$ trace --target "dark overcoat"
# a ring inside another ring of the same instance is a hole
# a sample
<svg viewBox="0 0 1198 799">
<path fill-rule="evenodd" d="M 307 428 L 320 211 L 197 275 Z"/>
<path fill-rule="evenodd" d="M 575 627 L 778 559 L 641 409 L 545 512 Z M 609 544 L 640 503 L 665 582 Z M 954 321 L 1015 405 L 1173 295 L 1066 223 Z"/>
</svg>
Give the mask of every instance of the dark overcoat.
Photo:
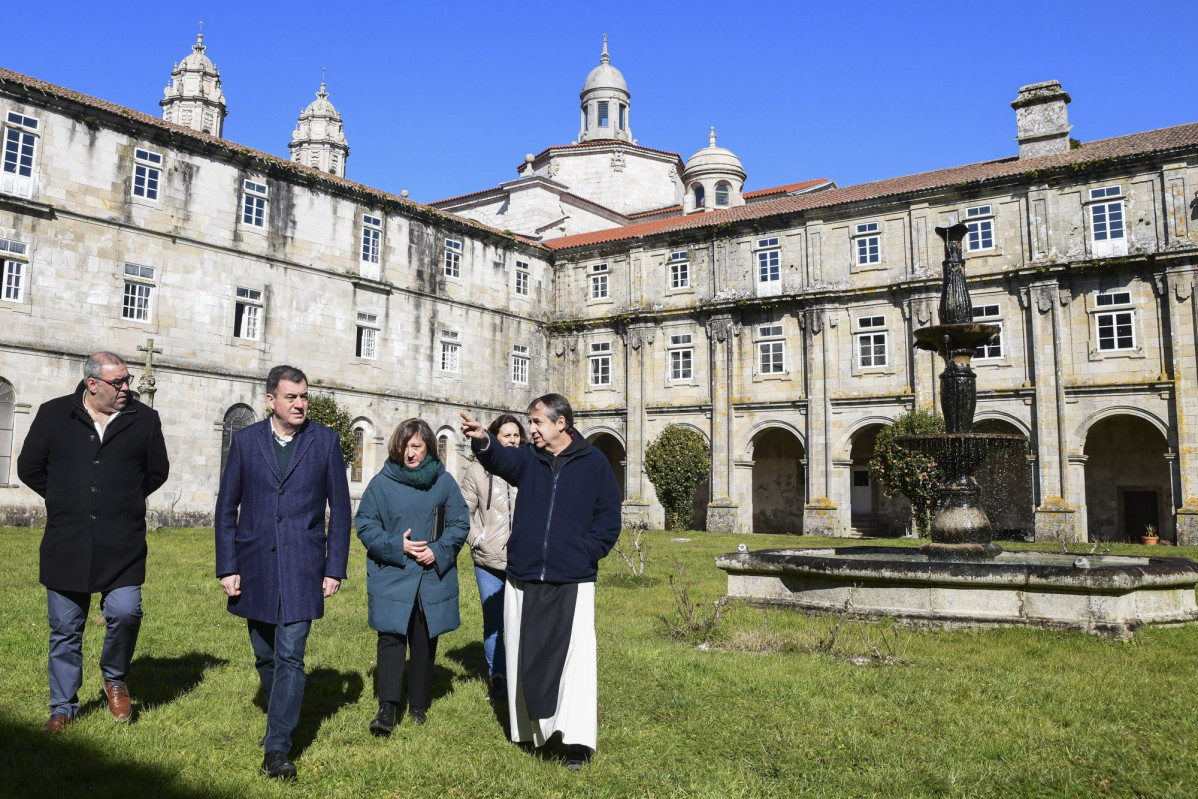
<svg viewBox="0 0 1198 799">
<path fill-rule="evenodd" d="M 459 591 L 456 559 L 469 531 L 469 512 L 457 483 L 442 467 L 435 482 L 427 489 L 415 488 L 395 462 L 389 459 L 380 473 L 372 479 L 360 503 L 356 519 L 357 534 L 367 549 L 368 624 L 376 631 L 407 636 L 410 617 L 418 596 L 424 610 L 429 637 L 436 637 L 460 626 Z M 435 557 L 433 565 L 423 566 L 404 552 L 403 533 L 411 528 L 410 541 L 424 541 L 428 539 L 436 507 L 444 507 L 444 532 L 438 541 L 428 544 Z"/>
<path fill-rule="evenodd" d="M 132 398 L 123 410 L 107 424 L 102 442 L 81 397 L 86 385 L 81 381 L 75 393 L 48 401 L 39 408 L 18 458 L 18 478 L 45 499 L 47 519 L 40 549 L 40 583 L 58 592 L 104 592 L 116 588 L 139 585 L 145 581 L 146 543 L 146 498 L 168 479 L 169 462 L 158 413 Z"/>
<path fill-rule="evenodd" d="M 346 469 L 337 433 L 311 420 L 305 422 L 289 446 L 294 446 L 285 474 L 279 474 L 269 417 L 234 434 L 221 480 L 215 515 L 216 576 L 240 575 L 240 595 L 228 599 L 228 610 L 237 616 L 270 623 L 287 623 L 317 619 L 323 615 L 323 577 L 346 578 L 351 518 Z M 326 532 L 326 507 L 329 512 Z"/>
</svg>

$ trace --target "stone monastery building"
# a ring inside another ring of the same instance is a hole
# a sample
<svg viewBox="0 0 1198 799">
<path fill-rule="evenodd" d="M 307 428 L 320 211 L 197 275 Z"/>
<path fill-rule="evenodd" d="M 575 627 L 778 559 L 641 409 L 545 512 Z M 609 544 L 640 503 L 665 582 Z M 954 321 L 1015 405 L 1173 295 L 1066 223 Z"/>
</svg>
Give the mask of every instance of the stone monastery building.
<svg viewBox="0 0 1198 799">
<path fill-rule="evenodd" d="M 37 523 L 42 500 L 17 482 L 14 461 L 38 405 L 75 387 L 88 352 L 111 348 L 129 359 L 142 397 L 161 411 L 173 464 L 171 480 L 150 499 L 154 524 L 209 524 L 229 436 L 264 413 L 264 376 L 271 365 L 292 362 L 353 415 L 357 448 L 348 469 L 355 496 L 384 462 L 386 438 L 401 419 L 420 415 L 433 425 L 450 469 L 461 475 L 468 450 L 456 429 L 460 409 L 488 419 L 553 389 L 567 394 L 577 407 L 576 428 L 607 455 L 624 489 L 626 522 L 660 525 L 663 517 L 642 467 L 643 448 L 670 424 L 692 426 L 712 445 L 712 478 L 696 503 L 695 526 L 737 532 L 900 534 L 908 525 L 906 501 L 884 499 L 866 469 L 879 429 L 908 408 L 936 404 L 940 363 L 910 346 L 914 329 L 934 322 L 942 253 L 935 226 L 969 224 L 966 267 L 976 318 L 1001 325 L 1001 335 L 976 353 L 979 429 L 1027 435 L 1029 455 L 992 463 L 979 475 L 995 529 L 1044 540 L 1131 539 L 1152 523 L 1166 539 L 1198 545 L 1198 123 L 1095 141 L 1071 139 L 1067 94 L 1056 81 L 1022 87 L 1013 103 L 1018 152 L 979 154 L 991 160 L 844 188 L 820 178 L 746 192 L 747 170 L 716 138 L 688 159 L 633 138 L 631 93 L 605 48 L 580 93 L 578 138 L 526 157 L 513 180 L 489 189 L 425 205 L 347 179 L 348 138 L 323 83 L 291 134 L 290 161 L 226 141 L 221 77 L 200 39 L 171 73 L 159 119 L 0 68 L 0 523 Z"/>
</svg>

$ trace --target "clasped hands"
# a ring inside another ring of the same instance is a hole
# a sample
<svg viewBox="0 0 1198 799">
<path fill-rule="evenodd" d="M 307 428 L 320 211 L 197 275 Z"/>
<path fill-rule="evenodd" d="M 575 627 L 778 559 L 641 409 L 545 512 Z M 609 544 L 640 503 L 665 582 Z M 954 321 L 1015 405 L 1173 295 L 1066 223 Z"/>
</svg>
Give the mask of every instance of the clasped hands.
<svg viewBox="0 0 1198 799">
<path fill-rule="evenodd" d="M 432 565 L 435 561 L 435 555 L 429 547 L 427 541 L 412 541 L 410 537 L 412 531 L 409 527 L 403 535 L 403 539 L 404 553 L 422 565 L 427 566 Z"/>
</svg>

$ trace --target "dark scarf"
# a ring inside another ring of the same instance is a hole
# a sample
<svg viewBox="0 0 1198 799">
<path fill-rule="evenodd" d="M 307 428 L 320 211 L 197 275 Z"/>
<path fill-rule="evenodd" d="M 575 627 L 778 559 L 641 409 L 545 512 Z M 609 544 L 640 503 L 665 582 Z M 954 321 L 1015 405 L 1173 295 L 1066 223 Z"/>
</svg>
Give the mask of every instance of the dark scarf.
<svg viewBox="0 0 1198 799">
<path fill-rule="evenodd" d="M 435 483 L 441 469 L 441 463 L 435 455 L 429 454 L 417 468 L 409 468 L 404 463 L 399 464 L 401 474 L 417 489 L 426 490 Z"/>
</svg>

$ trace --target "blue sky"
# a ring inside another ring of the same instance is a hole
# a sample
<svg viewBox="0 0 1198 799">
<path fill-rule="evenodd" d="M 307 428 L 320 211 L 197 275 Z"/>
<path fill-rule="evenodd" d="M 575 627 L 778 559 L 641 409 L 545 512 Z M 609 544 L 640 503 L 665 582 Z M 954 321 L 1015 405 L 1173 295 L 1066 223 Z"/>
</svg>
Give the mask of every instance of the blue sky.
<svg viewBox="0 0 1198 799">
<path fill-rule="evenodd" d="M 0 66 L 158 116 L 171 66 L 188 54 L 202 18 L 208 55 L 220 69 L 229 110 L 224 137 L 283 157 L 298 114 L 313 98 L 325 66 L 331 100 L 342 114 L 351 151 L 347 177 L 395 193 L 407 188 L 415 200 L 427 202 L 510 181 L 526 153 L 573 141 L 578 135 L 578 95 L 608 33 L 612 63 L 623 71 L 631 92 L 631 128 L 640 144 L 689 156 L 707 143 L 708 126 L 716 126 L 720 144 L 737 153 L 748 172 L 747 191 L 824 176 L 845 185 L 1015 154 L 1013 98 L 1023 84 L 1058 78 L 1074 100 L 1069 110 L 1074 136 L 1084 141 L 1198 121 L 1198 86 L 1191 54 L 1198 17 L 1190 0 L 1143 2 L 838 3 L 766 2 L 440 3 L 212 2 L 182 6 L 163 3 L 58 3 L 10 3 L 4 14 L 9 44 L 0 53 Z"/>
</svg>

